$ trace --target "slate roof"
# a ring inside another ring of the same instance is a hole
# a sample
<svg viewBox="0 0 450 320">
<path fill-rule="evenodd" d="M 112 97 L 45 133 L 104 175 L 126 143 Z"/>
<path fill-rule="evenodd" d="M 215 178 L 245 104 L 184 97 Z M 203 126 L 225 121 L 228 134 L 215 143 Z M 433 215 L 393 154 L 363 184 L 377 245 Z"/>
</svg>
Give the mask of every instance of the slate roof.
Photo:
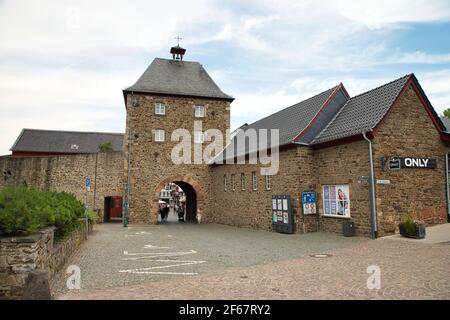
<svg viewBox="0 0 450 320">
<path fill-rule="evenodd" d="M 336 90 L 338 85 L 323 92 L 303 101 L 275 113 L 246 126 L 242 126 L 240 131 L 232 138 L 236 141 L 238 135 L 242 134 L 249 129 L 253 129 L 257 130 L 262 129 L 268 129 L 268 142 L 270 142 L 270 129 L 279 129 L 279 146 L 285 145 L 291 143 L 298 134 L 307 127 L 322 107 Z M 235 143 L 233 153 L 230 144 L 216 157 L 216 161 L 221 158 L 226 159 L 230 157 L 230 155 L 241 155 L 243 152 L 248 153 L 256 150 L 249 150 L 248 145 L 245 146 L 245 150 L 238 150 L 237 144 Z"/>
<path fill-rule="evenodd" d="M 75 154 L 86 153 L 97 153 L 99 150 L 97 145 L 110 141 L 113 145 L 113 151 L 122 151 L 123 147 L 124 134 L 120 133 L 83 132 L 67 131 L 42 130 L 32 129 L 23 129 L 10 151 L 17 152 L 33 152 L 56 153 L 71 153 Z"/>
<path fill-rule="evenodd" d="M 134 85 L 124 90 L 124 94 L 132 91 L 136 92 L 160 94 L 169 94 L 187 96 L 193 96 L 211 98 L 216 98 L 230 100 L 235 100 L 232 97 L 222 92 L 200 63 L 196 62 L 172 60 L 159 58 L 155 58 L 147 69 Z"/>
<path fill-rule="evenodd" d="M 356 135 L 360 134 L 364 131 L 369 131 L 375 127 L 381 120 L 390 108 L 412 74 L 410 74 L 388 83 L 369 91 L 351 98 L 346 103 L 324 129 L 313 139 L 312 144 L 318 144 Z"/>
<path fill-rule="evenodd" d="M 446 129 L 446 132 L 450 132 L 450 119 L 445 117 L 440 117 L 441 120 Z"/>
</svg>

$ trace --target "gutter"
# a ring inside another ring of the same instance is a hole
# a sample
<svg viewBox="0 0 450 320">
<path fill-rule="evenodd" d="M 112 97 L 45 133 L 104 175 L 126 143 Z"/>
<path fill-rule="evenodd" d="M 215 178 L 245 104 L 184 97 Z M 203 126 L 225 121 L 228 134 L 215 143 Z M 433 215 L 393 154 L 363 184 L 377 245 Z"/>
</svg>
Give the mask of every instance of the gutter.
<svg viewBox="0 0 450 320">
<path fill-rule="evenodd" d="M 371 238 L 376 240 L 378 231 L 377 222 L 376 199 L 375 182 L 374 173 L 373 154 L 372 141 L 367 137 L 366 132 L 363 131 L 362 134 L 363 138 L 368 142 L 369 150 L 369 163 L 370 167 L 369 186 L 370 209 L 371 227 Z"/>
</svg>

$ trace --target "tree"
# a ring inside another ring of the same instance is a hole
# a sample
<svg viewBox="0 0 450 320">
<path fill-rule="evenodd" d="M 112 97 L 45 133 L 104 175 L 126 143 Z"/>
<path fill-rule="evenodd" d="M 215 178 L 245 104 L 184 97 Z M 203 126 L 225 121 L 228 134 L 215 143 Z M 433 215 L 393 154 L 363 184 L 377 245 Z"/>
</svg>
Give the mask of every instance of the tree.
<svg viewBox="0 0 450 320">
<path fill-rule="evenodd" d="M 450 118 L 450 108 L 448 108 L 443 111 L 443 116 L 447 118 Z"/>
<path fill-rule="evenodd" d="M 99 151 L 102 152 L 112 152 L 113 150 L 113 146 L 111 141 L 107 141 L 109 142 L 102 143 L 98 145 Z"/>
</svg>

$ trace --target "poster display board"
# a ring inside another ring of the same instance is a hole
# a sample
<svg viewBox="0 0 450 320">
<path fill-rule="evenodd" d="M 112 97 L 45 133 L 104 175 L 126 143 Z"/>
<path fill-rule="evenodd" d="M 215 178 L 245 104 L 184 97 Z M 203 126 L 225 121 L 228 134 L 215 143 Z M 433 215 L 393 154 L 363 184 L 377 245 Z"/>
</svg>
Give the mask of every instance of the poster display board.
<svg viewBox="0 0 450 320">
<path fill-rule="evenodd" d="M 310 191 L 306 192 L 302 192 L 302 202 L 303 214 L 305 215 L 316 214 L 317 212 L 316 196 L 316 192 Z"/>
<path fill-rule="evenodd" d="M 295 231 L 294 224 L 294 220 L 291 207 L 290 195 L 273 195 L 272 198 L 272 227 L 274 231 L 282 233 L 294 233 Z"/>
<path fill-rule="evenodd" d="M 349 185 L 323 185 L 323 196 L 324 216 L 350 218 L 350 202 Z"/>
</svg>

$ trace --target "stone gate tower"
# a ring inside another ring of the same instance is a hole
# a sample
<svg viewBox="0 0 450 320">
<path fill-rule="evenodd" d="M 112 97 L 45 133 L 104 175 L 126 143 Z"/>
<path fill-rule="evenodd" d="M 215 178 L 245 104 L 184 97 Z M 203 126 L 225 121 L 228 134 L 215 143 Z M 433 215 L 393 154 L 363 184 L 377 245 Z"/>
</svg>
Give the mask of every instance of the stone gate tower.
<svg viewBox="0 0 450 320">
<path fill-rule="evenodd" d="M 180 186 L 186 194 L 186 220 L 194 221 L 197 209 L 201 210 L 203 222 L 208 220 L 209 202 L 208 195 L 211 187 L 210 168 L 206 162 L 194 163 L 195 153 L 203 147 L 204 132 L 210 129 L 218 129 L 225 134 L 230 126 L 230 104 L 234 99 L 221 91 L 199 62 L 183 61 L 184 49 L 177 46 L 171 48 L 172 59 L 155 58 L 151 64 L 135 84 L 123 91 L 127 117 L 124 147 L 125 161 L 125 180 L 129 185 L 128 202 L 129 206 L 128 217 L 130 223 L 157 223 L 159 192 L 168 183 L 173 182 Z M 175 146 L 179 145 L 179 137 L 173 132 L 178 129 L 183 129 L 188 132 L 192 152 L 191 157 L 192 163 L 175 164 L 172 160 L 171 154 Z"/>
</svg>

